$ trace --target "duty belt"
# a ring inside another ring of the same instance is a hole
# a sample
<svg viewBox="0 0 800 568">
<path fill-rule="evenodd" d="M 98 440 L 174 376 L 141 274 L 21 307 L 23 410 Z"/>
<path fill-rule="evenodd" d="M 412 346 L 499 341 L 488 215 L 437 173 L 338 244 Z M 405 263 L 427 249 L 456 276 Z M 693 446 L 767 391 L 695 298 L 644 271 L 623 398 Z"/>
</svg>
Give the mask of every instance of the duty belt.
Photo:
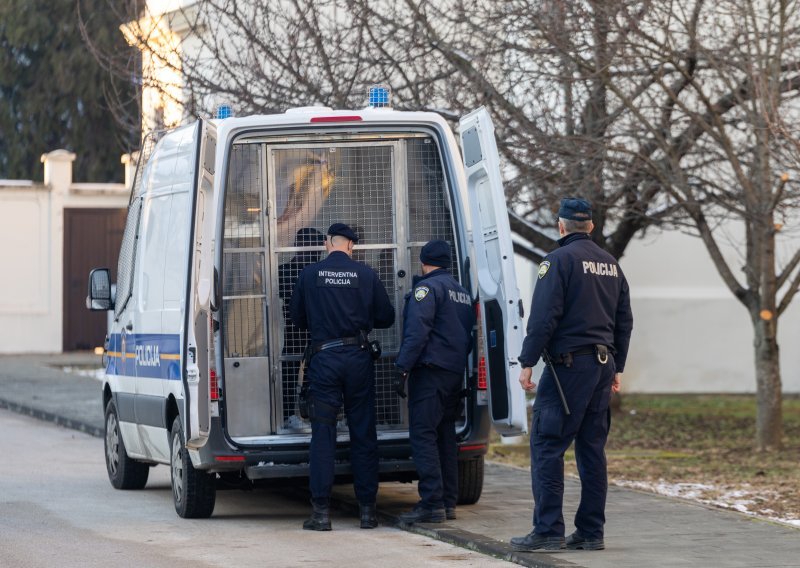
<svg viewBox="0 0 800 568">
<path fill-rule="evenodd" d="M 607 364 L 609 349 L 606 345 L 595 345 L 588 347 L 582 348 L 572 352 L 563 353 L 557 358 L 553 359 L 553 364 L 561 364 L 567 367 L 571 367 L 573 362 L 574 357 L 583 355 L 596 354 L 598 362 L 601 364 Z"/>
<path fill-rule="evenodd" d="M 365 344 L 365 341 L 360 337 L 346 337 L 342 338 L 339 338 L 327 341 L 314 345 L 312 345 L 311 350 L 312 355 L 324 350 L 337 347 L 356 345 L 361 346 Z"/>
</svg>

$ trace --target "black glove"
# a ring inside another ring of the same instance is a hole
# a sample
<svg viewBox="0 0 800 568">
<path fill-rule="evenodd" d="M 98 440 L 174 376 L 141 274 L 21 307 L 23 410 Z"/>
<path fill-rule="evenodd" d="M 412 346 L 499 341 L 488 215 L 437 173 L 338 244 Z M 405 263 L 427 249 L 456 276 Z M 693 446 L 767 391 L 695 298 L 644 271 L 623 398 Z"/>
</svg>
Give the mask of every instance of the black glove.
<svg viewBox="0 0 800 568">
<path fill-rule="evenodd" d="M 408 375 L 408 371 L 401 370 L 394 378 L 392 384 L 394 390 L 398 396 L 405 399 L 406 398 L 405 383 Z"/>
</svg>

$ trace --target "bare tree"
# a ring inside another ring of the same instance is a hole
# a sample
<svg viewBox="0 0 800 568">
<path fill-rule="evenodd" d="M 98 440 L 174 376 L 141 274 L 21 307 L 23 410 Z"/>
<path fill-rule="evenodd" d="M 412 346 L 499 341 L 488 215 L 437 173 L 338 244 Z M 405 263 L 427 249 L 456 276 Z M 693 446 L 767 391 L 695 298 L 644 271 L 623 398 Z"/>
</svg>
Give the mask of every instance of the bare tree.
<svg viewBox="0 0 800 568">
<path fill-rule="evenodd" d="M 702 240 L 726 286 L 747 309 L 753 325 L 757 392 L 757 447 L 762 450 L 782 447 L 782 393 L 776 325 L 800 286 L 800 252 L 791 223 L 797 219 L 798 195 L 798 166 L 798 133 L 787 118 L 797 116 L 800 87 L 800 20 L 794 0 L 699 0 L 650 10 L 647 19 L 630 20 L 626 58 L 628 68 L 657 67 L 657 81 L 639 97 L 614 92 L 636 116 L 643 136 L 658 149 L 648 158 L 652 179 L 664 189 L 667 201 L 679 205 L 687 223 Z M 659 110 L 670 107 L 683 119 L 665 130 Z M 725 249 L 735 248 L 737 256 L 723 254 Z"/>
<path fill-rule="evenodd" d="M 650 228 L 681 228 L 700 237 L 728 288 L 749 311 L 754 327 L 758 401 L 757 446 L 763 449 L 781 447 L 781 389 L 776 324 L 800 286 L 800 251 L 790 243 L 789 219 L 797 204 L 798 137 L 793 125 L 800 79 L 796 73 L 800 32 L 796 0 L 508 0 L 502 3 L 489 0 L 282 0 L 276 3 L 241 0 L 201 0 L 191 7 L 131 32 L 131 40 L 144 52 L 154 49 L 150 31 L 164 26 L 177 32 L 176 58 L 160 53 L 161 64 L 179 74 L 183 82 L 177 94 L 190 113 L 209 113 L 213 97 L 231 99 L 244 112 L 276 112 L 295 105 L 322 104 L 340 108 L 363 104 L 364 86 L 375 81 L 392 84 L 394 107 L 434 110 L 452 119 L 482 104 L 493 114 L 512 209 L 512 227 L 535 246 L 524 252 L 535 261 L 556 245 L 551 227 L 559 197 L 576 194 L 592 200 L 597 228 L 592 238 L 619 258 L 632 239 Z M 729 243 L 730 227 L 741 227 L 742 240 Z M 739 257 L 744 266 L 740 272 L 732 265 Z M 778 247 L 789 248 L 784 259 Z"/>
<path fill-rule="evenodd" d="M 513 169 L 509 195 L 531 223 L 511 217 L 515 229 L 546 250 L 546 236 L 535 227 L 548 221 L 548 205 L 567 193 L 591 198 L 597 212 L 595 240 L 619 257 L 633 236 L 651 226 L 680 227 L 700 237 L 725 284 L 749 312 L 753 326 L 757 393 L 756 447 L 763 450 L 782 447 L 781 383 L 776 325 L 800 286 L 800 252 L 788 227 L 798 207 L 798 131 L 793 125 L 800 91 L 800 14 L 795 0 L 676 0 L 667 2 L 615 0 L 483 3 L 402 1 L 402 10 L 387 13 L 367 0 L 356 3 L 373 22 L 368 29 L 388 28 L 385 61 L 397 60 L 405 45 L 430 46 L 439 56 L 425 63 L 434 76 L 446 75 L 434 97 L 459 112 L 477 104 L 489 105 L 497 119 L 500 148 Z M 414 75 L 404 87 L 413 93 Z M 740 228 L 741 239 L 729 236 Z"/>
</svg>

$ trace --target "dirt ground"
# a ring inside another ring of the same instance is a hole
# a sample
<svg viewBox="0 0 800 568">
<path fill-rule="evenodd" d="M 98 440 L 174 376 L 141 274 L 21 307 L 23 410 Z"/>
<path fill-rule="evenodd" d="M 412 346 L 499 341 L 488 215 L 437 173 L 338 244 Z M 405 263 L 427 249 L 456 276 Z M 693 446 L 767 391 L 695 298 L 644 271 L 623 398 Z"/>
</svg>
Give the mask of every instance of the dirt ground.
<svg viewBox="0 0 800 568">
<path fill-rule="evenodd" d="M 609 479 L 613 483 L 690 499 L 800 525 L 800 397 L 785 397 L 783 406 L 784 424 L 784 449 L 774 452 L 758 452 L 754 449 L 756 408 L 754 395 L 624 395 L 614 412 L 607 450 Z M 501 444 L 498 436 L 491 447 L 488 459 L 529 468 L 529 451 L 527 439 L 517 445 Z M 569 450 L 565 462 L 566 475 L 577 475 L 573 453 Z"/>
</svg>

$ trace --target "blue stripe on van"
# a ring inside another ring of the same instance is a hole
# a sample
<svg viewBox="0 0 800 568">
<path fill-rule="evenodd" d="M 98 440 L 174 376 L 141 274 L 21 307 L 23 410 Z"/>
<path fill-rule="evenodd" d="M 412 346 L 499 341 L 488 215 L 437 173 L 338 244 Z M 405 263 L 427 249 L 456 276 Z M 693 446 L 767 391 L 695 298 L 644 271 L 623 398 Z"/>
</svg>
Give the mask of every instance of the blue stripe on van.
<svg viewBox="0 0 800 568">
<path fill-rule="evenodd" d="M 180 380 L 180 334 L 124 334 L 115 333 L 110 336 L 107 355 L 108 361 L 106 372 L 111 375 L 120 375 L 169 380 Z"/>
</svg>

